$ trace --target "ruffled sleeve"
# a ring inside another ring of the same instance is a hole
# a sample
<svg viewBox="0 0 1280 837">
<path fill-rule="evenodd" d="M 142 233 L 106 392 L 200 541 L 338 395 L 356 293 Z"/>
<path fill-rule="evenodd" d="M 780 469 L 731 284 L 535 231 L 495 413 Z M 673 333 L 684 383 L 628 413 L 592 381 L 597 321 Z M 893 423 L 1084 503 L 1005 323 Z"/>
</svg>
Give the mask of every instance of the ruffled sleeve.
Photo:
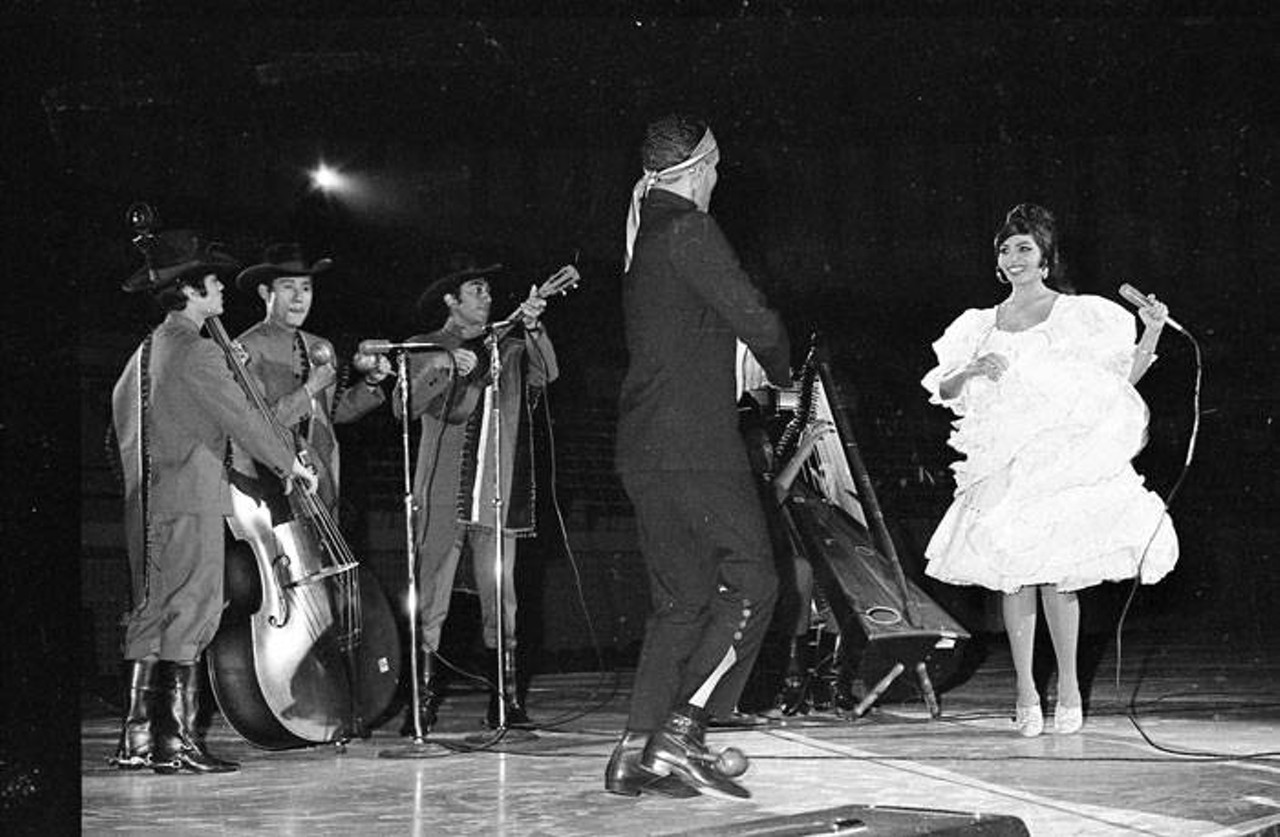
<svg viewBox="0 0 1280 837">
<path fill-rule="evenodd" d="M 941 382 L 972 360 L 982 340 L 994 324 L 994 309 L 967 309 L 952 322 L 932 345 L 938 364 L 926 373 L 920 383 L 930 394 L 930 403 L 951 408 L 958 416 L 965 412 L 965 393 L 964 389 L 955 399 L 947 400 L 942 398 L 939 391 Z"/>
<path fill-rule="evenodd" d="M 1073 316 L 1064 319 L 1071 333 L 1069 343 L 1074 359 L 1095 365 L 1118 377 L 1127 379 L 1133 360 L 1133 352 L 1137 337 L 1134 316 L 1120 305 L 1102 297 L 1091 295 L 1081 295 L 1073 298 Z"/>
</svg>

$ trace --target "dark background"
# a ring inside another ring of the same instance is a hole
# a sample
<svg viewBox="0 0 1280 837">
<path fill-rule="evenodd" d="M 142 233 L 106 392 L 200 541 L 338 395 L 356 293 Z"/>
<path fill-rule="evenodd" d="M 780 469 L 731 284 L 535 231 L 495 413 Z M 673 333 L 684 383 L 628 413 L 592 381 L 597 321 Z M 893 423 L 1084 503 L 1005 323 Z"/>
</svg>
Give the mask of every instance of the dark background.
<svg viewBox="0 0 1280 837">
<path fill-rule="evenodd" d="M 609 468 L 614 396 L 625 363 L 617 302 L 624 221 L 643 124 L 668 110 L 693 110 L 709 117 L 722 148 L 721 180 L 712 207 L 747 267 L 785 317 L 799 351 L 812 329 L 825 333 L 849 392 L 861 448 L 910 572 L 949 495 L 946 413 L 928 405 L 917 381 L 932 363 L 929 344 L 962 308 L 995 304 L 1003 295 L 993 276 L 991 234 L 1009 207 L 1026 199 L 1051 207 L 1059 218 L 1070 285 L 1113 298 L 1121 281 L 1158 293 L 1201 342 L 1204 373 L 1196 454 L 1173 508 L 1184 552 L 1173 576 L 1139 596 L 1129 619 L 1158 631 L 1176 625 L 1228 636 L 1263 637 L 1279 582 L 1275 568 L 1276 300 L 1277 24 L 1266 3 L 1162 3 L 1026 4 L 557 3 L 535 18 L 490 3 L 423 4 L 223 3 L 110 2 L 11 4 L 3 29 L 4 94 L 5 356 L 12 368 L 3 425 L 8 616 L 22 639 L 5 643 L 7 697 L 5 805 L 39 796 L 41 781 L 31 759 L 63 753 L 74 768 L 74 725 L 31 743 L 28 720 L 77 716 L 76 691 L 114 678 L 125 568 L 119 543 L 118 496 L 102 450 L 110 383 L 156 315 L 118 286 L 139 263 L 123 213 L 135 199 L 154 203 L 167 225 L 204 228 L 249 264 L 270 240 L 297 240 L 339 266 L 320 282 L 308 329 L 332 337 L 344 353 L 363 337 L 403 337 L 422 326 L 412 307 L 419 290 L 461 248 L 509 266 L 496 313 L 561 264 L 576 258 L 585 281 L 577 292 L 552 301 L 548 320 L 566 371 L 551 393 L 556 495 L 568 538 L 553 531 L 528 546 L 529 640 L 544 670 L 594 659 L 563 541 L 572 546 L 606 658 L 626 661 L 638 636 L 642 581 L 626 503 Z M 398 433 L 385 417 L 344 429 L 345 522 L 389 588 L 397 581 Z M 1167 331 L 1157 365 L 1139 387 L 1152 409 L 1151 443 L 1137 465 L 1166 497 L 1181 472 L 1193 424 L 1197 360 L 1187 340 Z M 357 180 L 363 193 L 328 197 L 310 190 L 305 172 L 322 158 Z M 985 605 L 967 593 L 933 590 L 975 631 L 992 629 Z M 230 293 L 226 322 L 234 334 L 262 314 L 253 301 Z M 1104 633 L 1114 625 L 1114 592 L 1085 626 Z"/>
</svg>

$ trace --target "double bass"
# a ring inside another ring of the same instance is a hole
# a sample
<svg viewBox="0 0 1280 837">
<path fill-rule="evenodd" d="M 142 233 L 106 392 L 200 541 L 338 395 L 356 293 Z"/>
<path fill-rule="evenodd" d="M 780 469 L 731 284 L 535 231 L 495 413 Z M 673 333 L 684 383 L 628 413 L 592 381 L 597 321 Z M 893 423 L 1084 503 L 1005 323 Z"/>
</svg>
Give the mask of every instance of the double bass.
<svg viewBox="0 0 1280 837">
<path fill-rule="evenodd" d="M 365 737 L 391 704 L 397 690 L 401 655 L 398 629 L 388 600 L 373 574 L 355 558 L 323 500 L 300 489 L 285 493 L 283 485 L 270 475 L 250 475 L 231 468 L 232 515 L 228 517 L 225 591 L 228 604 L 220 627 L 207 652 L 210 681 L 216 702 L 230 726 L 248 741 L 266 749 L 285 749 Z M 232 372 L 254 406 L 274 428 L 282 443 L 296 449 L 291 432 L 280 424 L 254 380 L 246 372 L 241 349 L 233 344 L 217 316 L 205 321 L 210 333 L 225 353 Z M 306 450 L 297 454 L 307 462 Z"/>
</svg>

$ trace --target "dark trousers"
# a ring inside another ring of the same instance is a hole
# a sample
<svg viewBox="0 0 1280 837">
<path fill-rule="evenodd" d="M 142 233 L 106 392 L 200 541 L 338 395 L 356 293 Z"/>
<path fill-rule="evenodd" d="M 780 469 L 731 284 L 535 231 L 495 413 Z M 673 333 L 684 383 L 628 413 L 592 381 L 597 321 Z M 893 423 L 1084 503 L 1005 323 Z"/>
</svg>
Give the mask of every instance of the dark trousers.
<svg viewBox="0 0 1280 837">
<path fill-rule="evenodd" d="M 127 617 L 124 644 L 124 659 L 139 660 L 151 657 L 177 662 L 192 662 L 197 660 L 212 640 L 219 626 L 224 604 L 224 537 L 226 526 L 223 515 L 216 513 L 157 515 L 151 524 L 149 563 L 134 579 L 135 607 Z"/>
<path fill-rule="evenodd" d="M 622 482 L 636 510 L 640 542 L 649 579 L 651 603 L 631 703 L 627 729 L 632 732 L 651 732 L 659 728 L 672 709 L 684 704 L 713 676 L 731 648 L 736 659 L 733 669 L 721 677 L 706 706 L 714 716 L 732 712 L 763 641 L 775 601 L 777 582 L 769 537 L 753 476 L 745 472 L 650 472 L 622 474 Z"/>
</svg>

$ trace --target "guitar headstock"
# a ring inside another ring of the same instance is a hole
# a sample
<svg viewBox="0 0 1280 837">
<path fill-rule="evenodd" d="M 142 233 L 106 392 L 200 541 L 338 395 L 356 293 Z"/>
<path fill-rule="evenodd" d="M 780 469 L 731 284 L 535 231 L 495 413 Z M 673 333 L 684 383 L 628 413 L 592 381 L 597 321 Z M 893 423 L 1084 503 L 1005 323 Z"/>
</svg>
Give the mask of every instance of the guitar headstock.
<svg viewBox="0 0 1280 837">
<path fill-rule="evenodd" d="M 554 273 L 538 288 L 537 295 L 544 299 L 552 296 L 566 293 L 581 281 L 581 276 L 574 265 L 566 265 Z"/>
</svg>

